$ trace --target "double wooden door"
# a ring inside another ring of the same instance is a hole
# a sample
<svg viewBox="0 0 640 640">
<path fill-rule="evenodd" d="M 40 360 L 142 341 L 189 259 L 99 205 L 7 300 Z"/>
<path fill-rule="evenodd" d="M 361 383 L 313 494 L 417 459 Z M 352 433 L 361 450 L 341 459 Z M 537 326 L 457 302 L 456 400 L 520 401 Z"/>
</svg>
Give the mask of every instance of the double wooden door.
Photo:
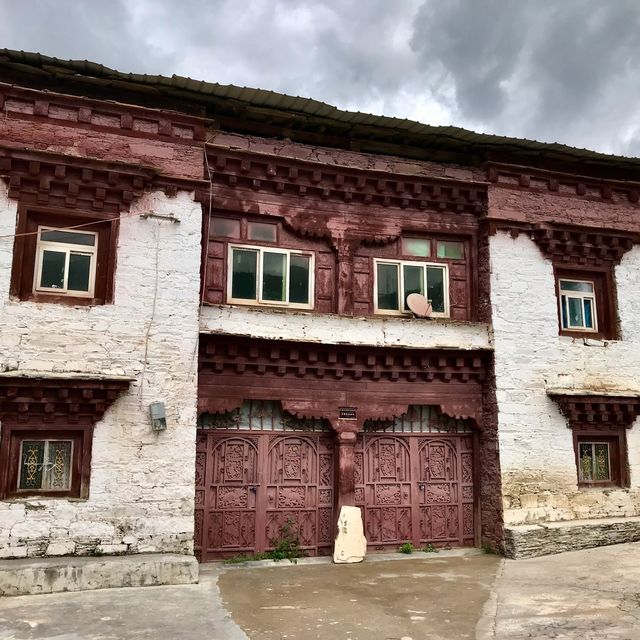
<svg viewBox="0 0 640 640">
<path fill-rule="evenodd" d="M 283 527 L 287 526 L 298 533 L 301 545 L 308 555 L 330 554 L 333 540 L 333 483 L 334 477 L 333 442 L 330 434 L 308 433 L 249 433 L 237 431 L 227 433 L 217 430 L 200 429 L 197 436 L 196 467 L 195 552 L 202 562 L 270 550 L 280 536 Z"/>
<path fill-rule="evenodd" d="M 375 549 L 395 549 L 404 542 L 412 542 L 417 548 L 429 544 L 436 546 L 473 546 L 475 542 L 474 497 L 473 433 L 420 435 L 364 434 L 359 437 L 355 456 L 356 488 L 356 504 L 363 509 L 365 532 L 369 545 Z"/>
</svg>

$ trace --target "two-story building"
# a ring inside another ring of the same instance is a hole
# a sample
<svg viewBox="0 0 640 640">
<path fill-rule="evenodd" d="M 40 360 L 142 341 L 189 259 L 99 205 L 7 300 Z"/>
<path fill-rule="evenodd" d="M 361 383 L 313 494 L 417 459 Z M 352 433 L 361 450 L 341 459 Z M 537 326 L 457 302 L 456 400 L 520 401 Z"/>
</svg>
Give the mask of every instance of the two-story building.
<svg viewBox="0 0 640 640">
<path fill-rule="evenodd" d="M 293 523 L 307 554 L 330 554 L 339 506 L 360 505 L 370 550 L 394 550 L 399 544 L 492 547 L 516 556 L 640 538 L 640 437 L 634 424 L 640 405 L 640 321 L 637 316 L 640 162 L 580 150 L 348 112 L 315 101 L 183 79 L 126 75 L 95 65 L 6 50 L 0 53 L 0 439 L 0 557 L 172 552 L 210 560 L 267 550 L 285 522 Z M 410 293 L 419 293 L 431 303 L 428 318 L 416 317 L 406 303 Z M 166 416 L 150 420 L 161 402 Z"/>
</svg>

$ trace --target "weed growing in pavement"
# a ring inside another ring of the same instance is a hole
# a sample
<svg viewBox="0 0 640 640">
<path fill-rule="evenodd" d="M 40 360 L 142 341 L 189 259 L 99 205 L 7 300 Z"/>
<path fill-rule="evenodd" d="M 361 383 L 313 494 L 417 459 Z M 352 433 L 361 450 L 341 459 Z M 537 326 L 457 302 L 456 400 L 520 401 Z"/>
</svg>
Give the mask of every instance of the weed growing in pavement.
<svg viewBox="0 0 640 640">
<path fill-rule="evenodd" d="M 225 560 L 223 564 L 238 564 L 253 561 L 264 560 L 269 559 L 275 562 L 286 559 L 295 564 L 298 558 L 304 557 L 308 554 L 301 548 L 299 533 L 294 520 L 289 518 L 279 527 L 279 536 L 269 541 L 273 548 L 272 550 L 249 555 L 241 555 L 232 557 Z"/>
<path fill-rule="evenodd" d="M 414 545 L 410 542 L 405 542 L 399 546 L 398 551 L 400 553 L 407 554 L 411 554 L 413 553 L 415 549 Z"/>
<path fill-rule="evenodd" d="M 422 552 L 427 553 L 438 553 L 439 551 L 440 550 L 433 545 L 434 544 L 428 543 L 421 549 Z"/>
</svg>

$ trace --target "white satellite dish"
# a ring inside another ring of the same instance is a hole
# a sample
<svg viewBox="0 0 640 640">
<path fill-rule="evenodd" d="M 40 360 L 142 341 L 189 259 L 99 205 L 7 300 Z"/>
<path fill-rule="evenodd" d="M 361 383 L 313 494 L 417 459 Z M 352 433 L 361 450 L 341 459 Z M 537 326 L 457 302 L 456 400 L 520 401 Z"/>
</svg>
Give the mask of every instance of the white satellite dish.
<svg viewBox="0 0 640 640">
<path fill-rule="evenodd" d="M 424 296 L 418 293 L 412 293 L 407 296 L 407 305 L 412 312 L 417 316 L 423 318 L 430 317 L 433 311 L 431 302 Z"/>
</svg>

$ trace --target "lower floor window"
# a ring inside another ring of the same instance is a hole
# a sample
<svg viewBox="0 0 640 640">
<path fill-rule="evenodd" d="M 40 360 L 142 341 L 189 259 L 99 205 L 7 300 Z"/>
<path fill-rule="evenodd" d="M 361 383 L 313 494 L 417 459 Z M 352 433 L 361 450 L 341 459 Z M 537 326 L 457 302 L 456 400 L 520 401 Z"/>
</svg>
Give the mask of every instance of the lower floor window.
<svg viewBox="0 0 640 640">
<path fill-rule="evenodd" d="M 20 467 L 18 475 L 18 490 L 54 490 L 67 491 L 71 488 L 73 440 L 23 440 L 21 444 L 20 461 Z"/>
<path fill-rule="evenodd" d="M 576 433 L 575 438 L 576 457 L 579 485 L 586 486 L 626 486 L 626 467 L 624 458 L 625 444 L 625 434 L 623 429 L 619 431 L 612 432 L 584 434 Z"/>
<path fill-rule="evenodd" d="M 579 478 L 581 482 L 611 481 L 610 446 L 608 442 L 579 442 Z"/>
<path fill-rule="evenodd" d="M 91 456 L 92 430 L 91 426 L 34 427 L 2 424 L 2 438 L 0 442 L 0 497 L 50 496 L 55 497 L 88 498 Z"/>
</svg>

